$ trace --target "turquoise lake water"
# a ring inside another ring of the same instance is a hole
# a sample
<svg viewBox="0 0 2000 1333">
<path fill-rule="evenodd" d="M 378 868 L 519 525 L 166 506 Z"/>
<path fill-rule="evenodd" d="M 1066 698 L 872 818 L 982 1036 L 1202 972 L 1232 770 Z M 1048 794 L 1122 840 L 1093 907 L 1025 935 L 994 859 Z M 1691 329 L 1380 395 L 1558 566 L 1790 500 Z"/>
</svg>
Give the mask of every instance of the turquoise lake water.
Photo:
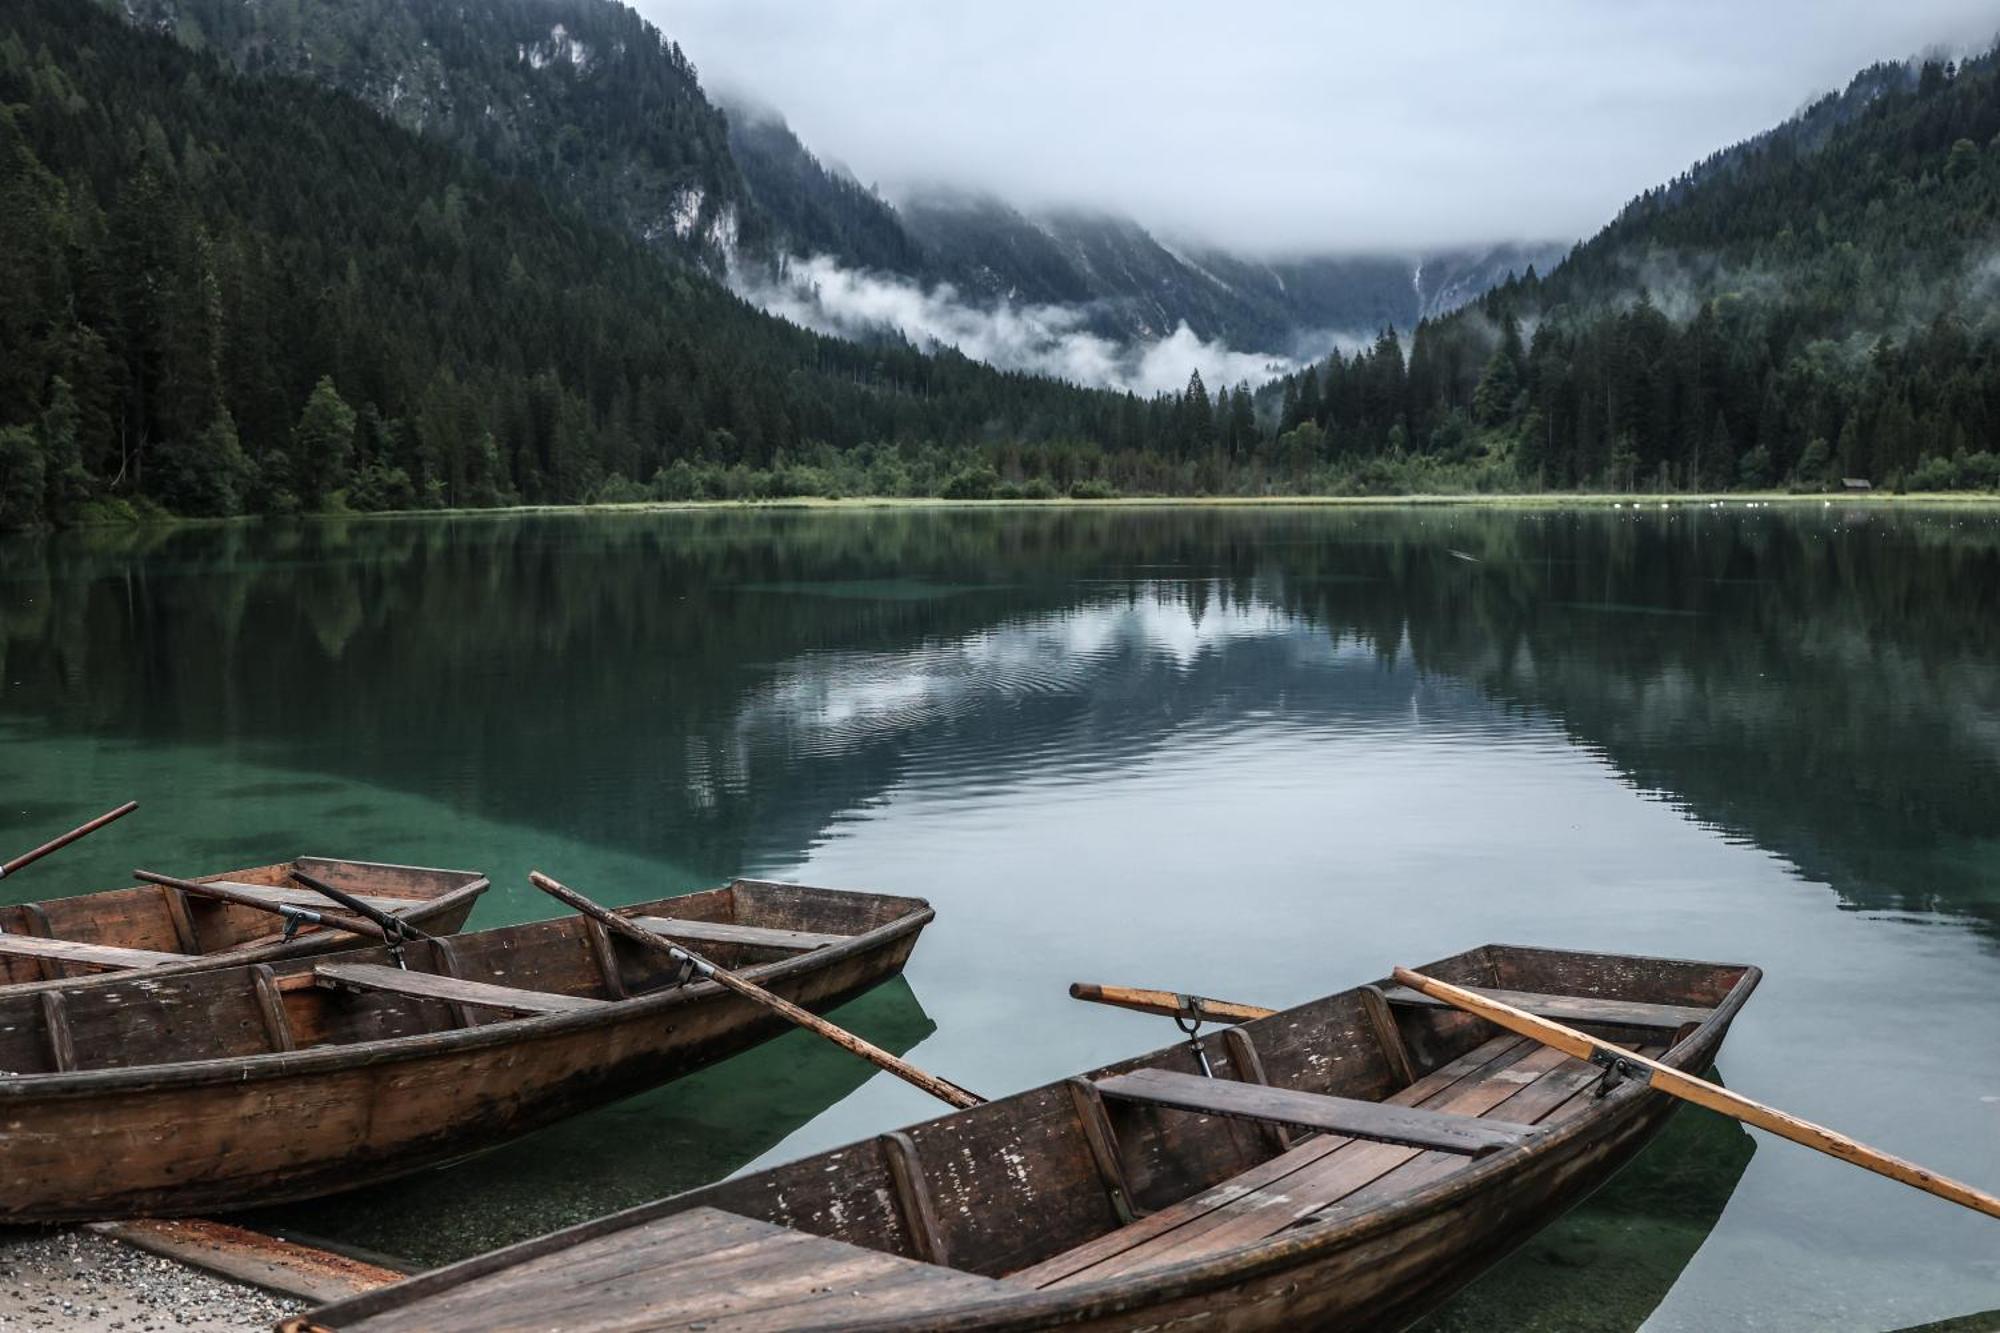
<svg viewBox="0 0 2000 1333">
<path fill-rule="evenodd" d="M 840 1020 L 960 1083 L 996 1095 L 1169 1041 L 1170 1023 L 1069 1001 L 1071 980 L 1162 986 L 1282 1006 L 1491 940 L 1757 962 L 1767 973 L 1719 1063 L 1730 1086 L 1994 1190 L 2000 1180 L 2000 519 L 1990 511 L 1821 506 L 1642 509 L 866 510 L 455 518 L 67 535 L 0 543 L 0 856 L 134 796 L 140 813 L 6 883 L 11 900 L 114 886 L 135 863 L 187 875 L 313 854 L 482 868 L 495 880 L 473 927 L 549 914 L 524 874 L 538 866 L 599 897 L 624 902 L 750 874 L 923 895 L 939 908 L 904 978 L 846 1007 Z M 1438 1329 L 1899 1329 L 2000 1308 L 2000 1248 L 1991 1221 L 1690 1110 L 1625 1175 L 1435 1317 Z M 434 1262 L 933 1114 L 919 1093 L 796 1034 L 686 1080 L 449 1169 L 264 1219 Z"/>
</svg>

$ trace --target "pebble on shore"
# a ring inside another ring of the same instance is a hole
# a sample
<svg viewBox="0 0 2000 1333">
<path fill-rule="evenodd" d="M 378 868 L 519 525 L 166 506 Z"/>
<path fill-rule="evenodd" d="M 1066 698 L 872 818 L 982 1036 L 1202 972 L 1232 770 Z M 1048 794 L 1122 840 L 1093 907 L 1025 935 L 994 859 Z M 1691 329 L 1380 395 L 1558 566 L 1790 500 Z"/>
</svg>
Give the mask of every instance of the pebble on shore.
<svg viewBox="0 0 2000 1333">
<path fill-rule="evenodd" d="M 279 1319 L 304 1308 L 303 1303 L 224 1279 L 89 1232 L 66 1230 L 0 1230 L 0 1333 L 180 1333 L 233 1333 L 270 1328 Z"/>
</svg>

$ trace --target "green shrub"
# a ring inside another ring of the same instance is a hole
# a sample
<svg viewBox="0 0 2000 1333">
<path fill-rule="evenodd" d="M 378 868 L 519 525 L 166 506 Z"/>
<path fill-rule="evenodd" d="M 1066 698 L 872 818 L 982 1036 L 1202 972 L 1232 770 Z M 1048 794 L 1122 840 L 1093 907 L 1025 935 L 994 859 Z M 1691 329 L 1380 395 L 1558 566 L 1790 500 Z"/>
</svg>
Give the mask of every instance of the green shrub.
<svg viewBox="0 0 2000 1333">
<path fill-rule="evenodd" d="M 43 521 L 44 484 L 45 476 L 43 452 L 35 430 L 24 425 L 0 429 L 0 530 L 39 527 Z"/>
<path fill-rule="evenodd" d="M 985 500 L 993 498 L 1000 485 L 1000 480 L 997 474 L 991 467 L 981 466 L 966 469 L 954 474 L 941 490 L 942 498 L 953 500 Z"/>
<path fill-rule="evenodd" d="M 618 504 L 643 502 L 651 497 L 648 489 L 614 471 L 603 478 L 592 490 L 587 499 L 588 504 Z"/>
</svg>

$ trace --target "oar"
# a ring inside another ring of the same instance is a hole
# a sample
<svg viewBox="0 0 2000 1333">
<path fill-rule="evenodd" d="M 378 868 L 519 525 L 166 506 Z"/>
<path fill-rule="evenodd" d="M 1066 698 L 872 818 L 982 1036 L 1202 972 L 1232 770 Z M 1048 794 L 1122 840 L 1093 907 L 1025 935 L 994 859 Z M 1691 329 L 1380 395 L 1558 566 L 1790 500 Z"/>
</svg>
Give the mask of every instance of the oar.
<svg viewBox="0 0 2000 1333">
<path fill-rule="evenodd" d="M 690 966 L 697 974 L 771 1010 L 957 1108 L 964 1109 L 982 1104 L 986 1100 L 944 1079 L 917 1068 L 889 1052 L 715 964 L 669 938 L 638 925 L 628 917 L 613 912 L 536 870 L 529 875 L 532 884 L 585 916 L 642 945 L 667 954 Z"/>
<path fill-rule="evenodd" d="M 1213 1070 L 1199 1032 L 1204 1021 L 1235 1023 L 1266 1017 L 1276 1011 L 1267 1008 L 1176 992 L 1100 985 L 1078 982 L 1069 987 L 1072 998 L 1171 1017 L 1179 1030 L 1187 1036 L 1190 1052 L 1205 1077 L 1213 1077 Z"/>
<path fill-rule="evenodd" d="M 1398 983 L 1575 1057 L 1598 1063 L 1636 1077 L 1643 1074 L 1648 1087 L 1721 1113 L 1794 1142 L 1993 1217 L 2000 1217 L 2000 1198 L 1875 1149 L 1839 1133 L 1755 1101 L 1717 1085 L 1486 996 L 1400 967 L 1392 973 Z"/>
<path fill-rule="evenodd" d="M 1231 1023 L 1250 1021 L 1271 1015 L 1275 1010 L 1259 1006 L 1169 991 L 1078 982 L 1071 985 L 1068 991 L 1073 998 L 1158 1015 Z"/>
<path fill-rule="evenodd" d="M 138 801 L 129 801 L 36 848 L 0 865 L 0 880 L 40 859 L 77 841 L 138 808 Z"/>
<path fill-rule="evenodd" d="M 289 877 L 297 883 L 334 901 L 372 922 L 383 932 L 385 938 L 400 936 L 434 941 L 435 937 L 417 927 L 401 916 L 388 912 L 321 879 L 295 868 L 289 871 Z"/>
<path fill-rule="evenodd" d="M 309 924 L 332 928 L 387 943 L 386 933 L 373 922 L 337 913 L 330 913 L 291 904 L 269 902 L 219 885 L 181 879 L 141 869 L 136 869 L 131 873 L 135 879 L 179 890 L 190 895 L 246 907 L 281 917 L 287 922 L 287 937 L 297 924 Z"/>
</svg>

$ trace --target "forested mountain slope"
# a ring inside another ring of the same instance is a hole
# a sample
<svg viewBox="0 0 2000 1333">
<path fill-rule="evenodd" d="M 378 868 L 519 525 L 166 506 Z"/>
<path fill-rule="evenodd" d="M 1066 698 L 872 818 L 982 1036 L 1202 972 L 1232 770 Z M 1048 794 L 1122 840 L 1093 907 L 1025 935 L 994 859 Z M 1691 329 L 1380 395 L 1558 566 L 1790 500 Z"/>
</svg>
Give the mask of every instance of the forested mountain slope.
<svg viewBox="0 0 2000 1333">
<path fill-rule="evenodd" d="M 244 3 L 240 0 L 104 0 L 121 6 L 135 24 L 172 34 L 191 47 L 215 52 L 250 74 L 298 74 L 351 94 L 406 127 L 440 139 L 506 177 L 539 182 L 646 241 L 714 263 L 733 245 L 761 243 L 760 221 L 731 155 L 724 116 L 704 96 L 693 66 L 679 48 L 630 8 L 603 0 L 311 0 L 304 3 Z"/>
<path fill-rule="evenodd" d="M 1419 326 L 1407 354 L 1392 338 L 1277 385 L 1291 453 L 1386 479 L 1389 460 L 1419 454 L 1457 459 L 1499 482 L 1626 489 L 1828 484 L 1845 477 L 1924 487 L 1996 484 L 2000 463 L 1990 451 L 2000 422 L 2000 78 L 1990 55 L 1961 65 L 1875 66 L 1786 125 L 1712 158 L 1636 200 L 1549 276 L 1504 284 L 1463 312 Z"/>
<path fill-rule="evenodd" d="M 70 519 L 99 498 L 148 499 L 183 513 L 542 501 L 621 495 L 675 463 L 770 471 L 807 450 L 902 444 L 876 483 L 892 490 L 911 485 L 909 469 L 938 471 L 937 450 L 1102 439 L 1140 448 L 1164 418 L 1137 403 L 886 344 L 866 348 L 808 334 L 753 310 L 694 269 L 672 264 L 524 182 L 503 180 L 466 155 L 386 121 L 355 99 L 288 78 L 242 78 L 221 62 L 70 0 L 17 0 L 0 13 L 0 527 Z"/>
</svg>

